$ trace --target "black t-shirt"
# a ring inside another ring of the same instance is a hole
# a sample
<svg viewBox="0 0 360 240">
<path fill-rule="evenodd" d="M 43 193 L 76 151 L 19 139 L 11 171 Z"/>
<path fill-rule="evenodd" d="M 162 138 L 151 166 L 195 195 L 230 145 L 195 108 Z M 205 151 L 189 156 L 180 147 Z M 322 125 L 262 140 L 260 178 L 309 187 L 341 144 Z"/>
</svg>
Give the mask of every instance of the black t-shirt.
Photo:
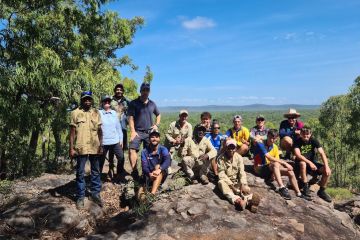
<svg viewBox="0 0 360 240">
<path fill-rule="evenodd" d="M 157 117 L 160 113 L 160 112 L 156 105 L 152 100 L 148 99 L 148 101 L 146 104 L 140 100 L 140 97 L 130 102 L 128 110 L 128 116 L 133 116 L 134 118 L 135 130 L 149 130 L 153 125 L 152 113 Z"/>
<path fill-rule="evenodd" d="M 299 148 L 302 155 L 309 160 L 315 162 L 316 160 L 316 154 L 315 149 L 322 147 L 318 140 L 315 140 L 317 139 L 311 137 L 307 143 L 306 143 L 300 138 L 297 139 L 294 144 L 294 148 Z"/>
</svg>

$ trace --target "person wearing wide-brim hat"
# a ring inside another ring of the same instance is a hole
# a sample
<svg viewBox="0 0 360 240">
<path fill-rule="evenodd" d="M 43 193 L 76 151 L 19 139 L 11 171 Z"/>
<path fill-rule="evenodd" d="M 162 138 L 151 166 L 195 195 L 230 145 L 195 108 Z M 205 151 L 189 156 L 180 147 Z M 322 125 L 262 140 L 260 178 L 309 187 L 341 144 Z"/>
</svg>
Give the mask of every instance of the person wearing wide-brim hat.
<svg viewBox="0 0 360 240">
<path fill-rule="evenodd" d="M 284 117 L 288 119 L 282 121 L 280 124 L 279 132 L 280 140 L 280 145 L 281 149 L 286 151 L 285 159 L 286 158 L 290 158 L 290 154 L 293 147 L 293 144 L 296 139 L 299 138 L 300 132 L 304 125 L 304 123 L 297 119 L 302 115 L 295 110 L 297 109 L 290 108 L 287 113 L 284 114 Z"/>
</svg>

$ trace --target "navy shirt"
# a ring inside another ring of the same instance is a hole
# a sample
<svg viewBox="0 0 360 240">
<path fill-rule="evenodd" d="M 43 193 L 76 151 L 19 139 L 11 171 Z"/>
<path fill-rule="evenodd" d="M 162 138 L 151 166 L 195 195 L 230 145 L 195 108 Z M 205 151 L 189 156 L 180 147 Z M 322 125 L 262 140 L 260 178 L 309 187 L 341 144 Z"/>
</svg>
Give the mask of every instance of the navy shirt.
<svg viewBox="0 0 360 240">
<path fill-rule="evenodd" d="M 303 128 L 304 124 L 304 123 L 298 120 L 297 119 L 294 127 L 291 127 L 289 122 L 287 121 L 289 120 L 283 120 L 280 125 L 279 133 L 280 139 L 281 139 L 286 136 L 288 136 L 294 139 L 296 138 L 295 131 L 295 130 L 299 130 Z"/>
<path fill-rule="evenodd" d="M 130 102 L 128 110 L 128 116 L 132 116 L 134 119 L 134 124 L 135 130 L 140 130 L 144 131 L 149 130 L 153 126 L 153 122 L 152 115 L 153 113 L 156 116 L 160 115 L 159 109 L 158 109 L 156 105 L 152 100 L 148 99 L 148 101 L 146 104 L 140 100 L 140 96 L 138 98 Z"/>
<path fill-rule="evenodd" d="M 158 149 L 157 153 L 153 154 L 152 155 L 152 150 L 151 150 L 147 147 L 142 150 L 141 159 L 142 167 L 142 171 L 144 175 L 150 175 L 148 174 L 155 170 L 155 166 L 159 164 L 162 171 L 167 171 L 171 163 L 171 157 L 166 147 L 162 146 L 163 145 L 158 145 Z"/>
</svg>

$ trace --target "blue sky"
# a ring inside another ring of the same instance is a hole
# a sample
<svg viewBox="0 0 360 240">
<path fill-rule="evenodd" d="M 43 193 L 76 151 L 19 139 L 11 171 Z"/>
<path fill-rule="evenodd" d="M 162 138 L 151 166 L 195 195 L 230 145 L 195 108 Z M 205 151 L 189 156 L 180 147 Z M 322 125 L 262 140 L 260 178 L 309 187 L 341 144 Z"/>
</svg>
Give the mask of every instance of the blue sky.
<svg viewBox="0 0 360 240">
<path fill-rule="evenodd" d="M 159 106 L 176 106 L 227 105 L 242 105 L 258 103 L 275 104 L 320 104 L 330 96 L 346 93 L 356 77 L 360 75 L 360 1 L 356 0 L 312 0 L 209 0 L 121 0 L 110 3 L 106 8 L 119 12 L 121 17 L 130 18 L 137 16 L 144 17 L 146 24 L 136 34 L 133 44 L 119 51 L 118 55 L 129 55 L 140 69 L 132 73 L 128 67 L 121 68 L 122 75 L 132 78 L 140 83 L 143 79 L 146 64 L 150 66 L 154 74 L 151 92 L 151 97 Z"/>
</svg>

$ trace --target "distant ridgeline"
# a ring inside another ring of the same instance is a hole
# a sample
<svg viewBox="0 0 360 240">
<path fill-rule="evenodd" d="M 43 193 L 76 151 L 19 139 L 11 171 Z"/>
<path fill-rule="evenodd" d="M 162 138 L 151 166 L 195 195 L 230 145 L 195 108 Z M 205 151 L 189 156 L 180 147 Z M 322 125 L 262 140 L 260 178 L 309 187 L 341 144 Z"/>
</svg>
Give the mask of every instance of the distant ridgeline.
<svg viewBox="0 0 360 240">
<path fill-rule="evenodd" d="M 178 112 L 182 109 L 186 109 L 191 112 L 203 112 L 201 111 L 217 112 L 250 111 L 258 111 L 281 110 L 287 110 L 290 108 L 294 108 L 298 110 L 316 110 L 320 108 L 320 105 L 301 105 L 295 104 L 277 105 L 255 104 L 250 104 L 252 105 L 234 106 L 220 106 L 216 105 L 196 106 L 176 106 L 160 107 L 160 111 L 163 112 Z"/>
</svg>

